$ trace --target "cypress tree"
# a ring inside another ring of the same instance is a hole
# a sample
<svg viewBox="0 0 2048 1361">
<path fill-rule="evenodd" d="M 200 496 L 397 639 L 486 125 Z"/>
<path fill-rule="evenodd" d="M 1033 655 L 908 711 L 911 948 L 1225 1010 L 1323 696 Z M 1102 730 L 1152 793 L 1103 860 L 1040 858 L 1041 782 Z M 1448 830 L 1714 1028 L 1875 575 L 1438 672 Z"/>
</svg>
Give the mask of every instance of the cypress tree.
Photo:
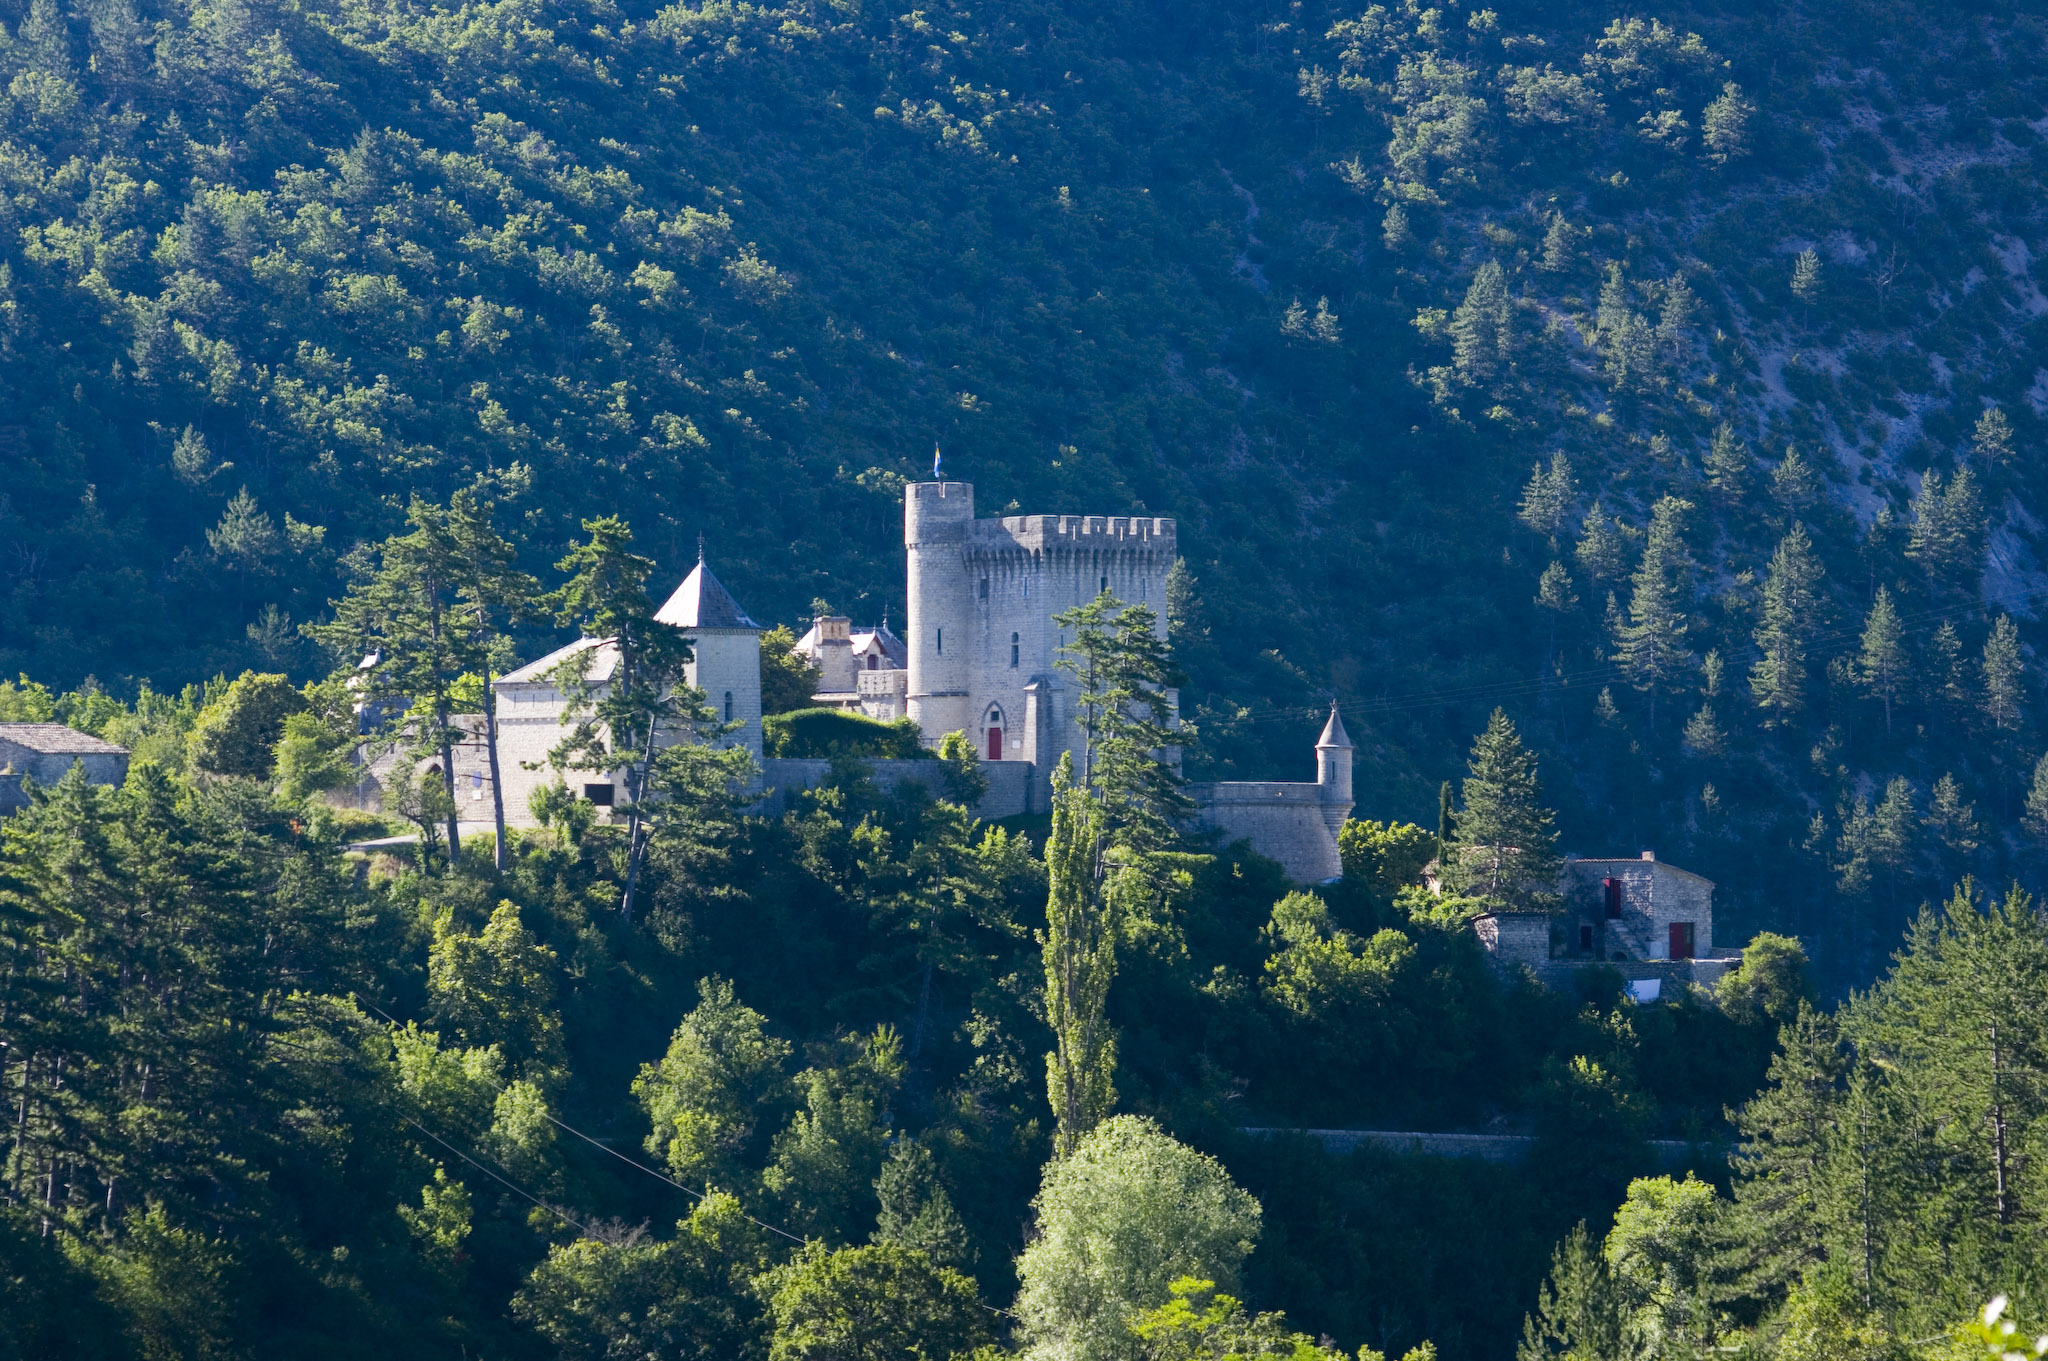
<svg viewBox="0 0 2048 1361">
<path fill-rule="evenodd" d="M 1109 1114 L 1114 1102 L 1115 1038 L 1106 1016 L 1107 994 L 1116 969 L 1119 895 L 1105 890 L 1107 833 L 1101 804 L 1085 789 L 1074 784 L 1071 753 L 1065 753 L 1053 774 L 1052 825 L 1045 852 L 1048 880 L 1047 927 L 1040 937 L 1046 977 L 1044 996 L 1047 1023 L 1055 1038 L 1055 1050 L 1047 1056 L 1049 1100 L 1056 1120 L 1055 1149 L 1059 1157 L 1069 1156 L 1084 1135 Z"/>
</svg>

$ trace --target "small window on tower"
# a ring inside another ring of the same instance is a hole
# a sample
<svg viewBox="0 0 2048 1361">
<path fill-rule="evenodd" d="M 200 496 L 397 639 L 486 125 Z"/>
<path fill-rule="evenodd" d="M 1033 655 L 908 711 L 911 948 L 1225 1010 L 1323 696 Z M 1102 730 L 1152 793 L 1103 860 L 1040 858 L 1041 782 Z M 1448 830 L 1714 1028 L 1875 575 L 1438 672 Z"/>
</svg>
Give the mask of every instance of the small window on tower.
<svg viewBox="0 0 2048 1361">
<path fill-rule="evenodd" d="M 985 600 L 989 598 L 989 581 L 987 577 L 982 577 L 979 581 L 979 598 Z"/>
<path fill-rule="evenodd" d="M 1013 669 L 1019 666 L 1020 656 L 1020 633 L 1012 632 L 1010 665 Z"/>
<path fill-rule="evenodd" d="M 724 696 L 724 719 L 729 722 L 733 719 L 734 703 L 732 691 L 725 691 Z"/>
<path fill-rule="evenodd" d="M 941 656 L 943 653 L 943 628 L 935 629 L 935 652 Z"/>
<path fill-rule="evenodd" d="M 877 669 L 878 661 L 876 655 L 870 654 L 867 658 L 867 669 L 872 671 Z"/>
<path fill-rule="evenodd" d="M 1107 593 L 1109 588 L 1109 578 L 1105 575 L 1100 578 L 1100 592 Z"/>
</svg>

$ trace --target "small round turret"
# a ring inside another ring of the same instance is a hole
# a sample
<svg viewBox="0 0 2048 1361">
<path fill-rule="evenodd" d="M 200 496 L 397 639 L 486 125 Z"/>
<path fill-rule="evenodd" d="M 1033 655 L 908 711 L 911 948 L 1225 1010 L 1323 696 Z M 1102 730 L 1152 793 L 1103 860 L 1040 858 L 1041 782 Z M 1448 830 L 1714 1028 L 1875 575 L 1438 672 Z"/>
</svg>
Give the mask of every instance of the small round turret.
<svg viewBox="0 0 2048 1361">
<path fill-rule="evenodd" d="M 1333 835 L 1340 829 L 1354 805 L 1353 790 L 1353 765 L 1354 747 L 1346 732 L 1334 700 L 1329 718 L 1316 746 L 1317 760 L 1317 782 L 1320 787 L 1325 819 Z"/>
</svg>

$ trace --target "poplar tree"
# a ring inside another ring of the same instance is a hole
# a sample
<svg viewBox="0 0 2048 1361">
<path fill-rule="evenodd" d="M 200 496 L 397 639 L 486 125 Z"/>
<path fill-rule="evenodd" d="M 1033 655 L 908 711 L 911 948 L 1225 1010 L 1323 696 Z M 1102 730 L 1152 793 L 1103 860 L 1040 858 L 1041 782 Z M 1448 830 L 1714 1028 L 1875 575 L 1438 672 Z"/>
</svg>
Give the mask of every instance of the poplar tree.
<svg viewBox="0 0 2048 1361">
<path fill-rule="evenodd" d="M 1772 557 L 1764 587 L 1760 621 L 1753 635 L 1761 654 L 1750 673 L 1751 691 L 1759 707 L 1772 711 L 1773 723 L 1782 724 L 1804 706 L 1806 650 L 1812 629 L 1822 569 L 1812 553 L 1811 543 L 1802 524 L 1795 523 Z"/>
<path fill-rule="evenodd" d="M 1906 680 L 1908 662 L 1903 643 L 1903 631 L 1887 590 L 1879 586 L 1862 634 L 1858 674 L 1870 694 L 1882 702 L 1887 736 L 1892 730 L 1892 707 Z"/>
<path fill-rule="evenodd" d="M 1496 708 L 1472 747 L 1468 774 L 1462 785 L 1463 807 L 1457 812 L 1451 857 L 1444 867 L 1450 884 L 1457 890 L 1497 901 L 1521 904 L 1553 893 L 1559 866 L 1553 813 L 1543 804 L 1534 761 L 1505 712 Z"/>
<path fill-rule="evenodd" d="M 1106 1016 L 1108 993 L 1115 971 L 1121 895 L 1108 889 L 1108 835 L 1101 804 L 1074 781 L 1071 752 L 1062 754 L 1052 778 L 1052 825 L 1045 852 L 1048 875 L 1047 928 L 1040 936 L 1045 973 L 1046 1021 L 1055 1038 L 1055 1049 L 1047 1056 L 1048 1094 L 1056 1122 L 1055 1153 L 1059 1158 L 1069 1157 L 1083 1136 L 1106 1117 L 1113 1106 L 1116 1041 Z"/>
</svg>

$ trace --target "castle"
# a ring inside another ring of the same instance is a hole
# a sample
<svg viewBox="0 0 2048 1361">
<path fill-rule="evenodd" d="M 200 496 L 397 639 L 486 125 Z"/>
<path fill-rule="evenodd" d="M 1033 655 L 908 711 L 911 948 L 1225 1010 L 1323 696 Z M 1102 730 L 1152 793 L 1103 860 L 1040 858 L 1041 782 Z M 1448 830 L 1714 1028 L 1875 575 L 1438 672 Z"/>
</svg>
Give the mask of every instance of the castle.
<svg viewBox="0 0 2048 1361">
<path fill-rule="evenodd" d="M 1070 638 L 1054 616 L 1103 592 L 1157 609 L 1163 639 L 1165 581 L 1177 553 L 1176 524 L 1166 518 L 1050 515 L 975 519 L 972 485 L 935 480 L 904 489 L 908 618 L 901 639 L 884 626 L 856 631 L 845 616 L 819 617 L 797 647 L 821 672 L 814 702 L 918 723 L 928 747 L 950 732 L 966 731 L 990 779 L 977 814 L 993 818 L 1048 811 L 1051 774 L 1061 754 L 1081 747 L 1072 687 L 1055 662 Z M 1227 844 L 1241 840 L 1278 863 L 1297 882 L 1318 883 L 1340 875 L 1337 835 L 1352 807 L 1352 745 L 1334 708 L 1315 746 L 1315 781 L 1191 783 L 1197 824 Z M 688 679 L 736 729 L 722 740 L 747 747 L 761 765 L 763 806 L 774 806 L 792 790 L 817 786 L 830 772 L 826 761 L 763 756 L 761 722 L 760 627 L 701 559 L 655 616 L 684 630 L 694 644 Z M 554 681 L 564 663 L 581 654 L 586 680 L 601 683 L 617 660 L 606 640 L 581 639 L 495 681 L 507 821 L 529 826 L 532 790 L 555 779 L 546 755 L 562 738 L 566 698 Z M 930 761 L 876 761 L 879 782 L 938 785 L 940 771 Z M 600 806 L 622 801 L 618 776 L 590 775 L 580 791 Z M 487 771 L 458 769 L 458 786 L 481 802 Z"/>
</svg>

